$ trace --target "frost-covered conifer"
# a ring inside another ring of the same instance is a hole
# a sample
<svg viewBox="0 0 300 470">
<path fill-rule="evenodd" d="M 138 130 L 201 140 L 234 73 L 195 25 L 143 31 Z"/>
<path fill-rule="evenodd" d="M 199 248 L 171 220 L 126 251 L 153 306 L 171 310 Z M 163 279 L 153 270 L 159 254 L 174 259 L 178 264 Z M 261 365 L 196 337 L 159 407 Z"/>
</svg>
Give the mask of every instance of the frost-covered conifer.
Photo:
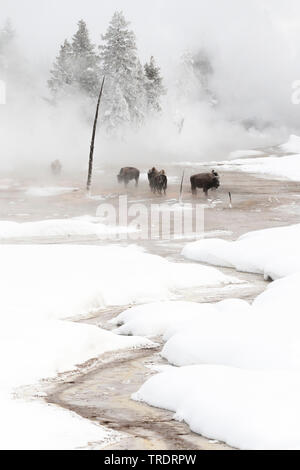
<svg viewBox="0 0 300 470">
<path fill-rule="evenodd" d="M 13 47 L 15 36 L 15 32 L 13 28 L 10 20 L 7 20 L 2 29 L 0 29 L 0 71 L 2 75 L 9 67 L 9 64 L 12 62 L 13 58 L 12 56 L 14 52 L 12 49 Z"/>
<path fill-rule="evenodd" d="M 48 86 L 56 98 L 59 94 L 68 95 L 74 82 L 73 59 L 73 52 L 72 47 L 69 41 L 65 40 L 64 44 L 61 46 L 59 55 L 58 55 L 51 71 L 51 77 L 48 81 Z"/>
<path fill-rule="evenodd" d="M 209 57 L 205 51 L 201 50 L 193 54 L 189 51 L 187 51 L 182 55 L 179 73 L 179 78 L 177 83 L 179 95 L 187 101 L 204 101 L 209 102 L 212 106 L 216 106 L 217 100 L 211 88 L 211 80 L 214 71 Z"/>
<path fill-rule="evenodd" d="M 114 133 L 115 134 L 125 126 L 130 124 L 130 115 L 128 105 L 118 84 L 113 83 L 112 86 L 113 92 L 108 93 L 104 118 L 108 132 Z"/>
<path fill-rule="evenodd" d="M 89 96 L 96 96 L 99 92 L 100 81 L 99 58 L 95 50 L 95 45 L 91 43 L 86 23 L 82 19 L 78 23 L 78 29 L 76 33 L 73 37 L 72 43 L 73 67 L 74 80 L 80 90 L 84 92 Z"/>
</svg>

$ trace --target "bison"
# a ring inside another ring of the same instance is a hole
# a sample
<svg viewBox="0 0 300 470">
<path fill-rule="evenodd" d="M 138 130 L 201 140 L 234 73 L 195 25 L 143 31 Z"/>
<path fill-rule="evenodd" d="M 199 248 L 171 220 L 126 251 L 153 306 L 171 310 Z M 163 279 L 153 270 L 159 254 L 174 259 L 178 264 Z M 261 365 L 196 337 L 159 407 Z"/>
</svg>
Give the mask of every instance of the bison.
<svg viewBox="0 0 300 470">
<path fill-rule="evenodd" d="M 124 182 L 124 185 L 127 186 L 127 185 L 131 180 L 135 180 L 136 184 L 136 186 L 138 186 L 140 171 L 137 169 L 133 167 L 126 167 L 121 169 L 119 174 L 117 175 L 118 181 L 119 183 Z"/>
<path fill-rule="evenodd" d="M 192 193 L 195 195 L 197 191 L 197 188 L 202 188 L 206 196 L 208 195 L 208 190 L 211 189 L 217 189 L 220 185 L 219 175 L 213 170 L 211 173 L 203 173 L 194 175 L 190 177 Z"/>
<path fill-rule="evenodd" d="M 55 175 L 59 175 L 61 173 L 62 169 L 62 165 L 60 161 L 58 160 L 56 160 L 51 163 L 51 170 L 54 176 Z"/>
<path fill-rule="evenodd" d="M 152 169 L 148 171 L 148 178 L 150 187 L 152 191 L 152 192 L 162 194 L 163 190 L 165 195 L 166 194 L 167 184 L 167 177 L 164 170 L 158 171 L 154 166 Z"/>
</svg>

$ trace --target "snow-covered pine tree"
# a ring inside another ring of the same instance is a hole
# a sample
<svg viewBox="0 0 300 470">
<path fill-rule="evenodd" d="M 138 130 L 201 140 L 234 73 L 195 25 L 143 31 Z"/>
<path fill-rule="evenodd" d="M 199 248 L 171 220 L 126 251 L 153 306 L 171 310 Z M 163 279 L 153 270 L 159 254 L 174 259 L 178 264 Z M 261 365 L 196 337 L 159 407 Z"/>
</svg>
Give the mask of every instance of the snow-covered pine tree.
<svg viewBox="0 0 300 470">
<path fill-rule="evenodd" d="M 50 71 L 51 77 L 48 81 L 48 85 L 55 98 L 61 95 L 66 96 L 72 91 L 72 86 L 74 82 L 73 57 L 73 50 L 71 45 L 68 40 L 65 40 L 64 44 L 61 46 L 59 54 L 54 62 L 52 70 Z"/>
<path fill-rule="evenodd" d="M 111 89 L 107 96 L 106 103 L 106 107 L 104 117 L 106 124 L 107 131 L 112 134 L 117 135 L 119 131 L 122 137 L 122 128 L 130 124 L 130 115 L 127 102 L 124 97 L 119 85 L 115 83 L 111 83 Z"/>
<path fill-rule="evenodd" d="M 97 96 L 99 92 L 100 73 L 99 66 L 99 58 L 95 50 L 95 45 L 91 43 L 86 23 L 82 19 L 78 23 L 78 29 L 73 37 L 72 42 L 73 64 L 74 80 L 80 90 L 84 92 L 89 96 Z"/>
<path fill-rule="evenodd" d="M 12 22 L 8 19 L 5 23 L 3 27 L 0 31 L 0 53 L 2 53 L 11 43 L 15 37 L 15 32 L 12 26 Z"/>
<path fill-rule="evenodd" d="M 106 34 L 102 36 L 104 43 L 100 48 L 100 55 L 102 68 L 107 80 L 106 82 L 107 86 L 104 95 L 106 106 L 111 112 L 105 113 L 106 126 L 110 129 L 117 124 L 128 123 L 128 111 L 131 123 L 138 124 L 142 121 L 144 114 L 144 109 L 142 109 L 142 105 L 145 92 L 143 87 L 141 87 L 141 69 L 137 54 L 136 40 L 133 32 L 128 28 L 129 24 L 120 10 L 114 13 Z M 123 98 L 128 106 L 121 106 L 111 107 L 110 103 L 116 100 L 120 103 L 123 103 Z M 116 119 L 112 112 L 117 109 L 118 111 L 118 118 Z M 122 109 L 124 113 L 123 119 L 121 115 Z"/>
<path fill-rule="evenodd" d="M 136 69 L 135 86 L 136 90 L 135 97 L 135 102 L 134 106 L 132 110 L 132 119 L 136 126 L 141 126 L 144 122 L 146 117 L 147 111 L 147 99 L 146 82 L 146 78 L 143 67 L 139 59 L 137 59 Z"/>
<path fill-rule="evenodd" d="M 145 85 L 147 96 L 147 107 L 149 112 L 151 113 L 155 112 L 156 113 L 161 111 L 161 105 L 160 103 L 161 97 L 167 92 L 162 84 L 163 80 L 160 74 L 160 68 L 156 65 L 154 57 L 152 56 L 149 63 L 146 63 L 144 67 L 145 73 L 146 78 Z"/>
</svg>

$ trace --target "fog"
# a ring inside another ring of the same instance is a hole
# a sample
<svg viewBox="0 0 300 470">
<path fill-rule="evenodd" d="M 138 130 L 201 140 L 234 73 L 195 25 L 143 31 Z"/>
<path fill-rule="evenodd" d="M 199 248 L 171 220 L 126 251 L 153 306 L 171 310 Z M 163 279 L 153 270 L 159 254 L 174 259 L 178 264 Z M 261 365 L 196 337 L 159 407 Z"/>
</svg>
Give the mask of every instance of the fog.
<svg viewBox="0 0 300 470">
<path fill-rule="evenodd" d="M 67 167 L 85 169 L 88 156 L 92 122 L 87 122 L 83 108 L 87 106 L 80 98 L 62 103 L 56 107 L 49 104 L 47 81 L 52 64 L 65 38 L 71 38 L 76 30 L 77 21 L 82 18 L 87 22 L 93 42 L 99 44 L 115 9 L 122 9 L 136 35 L 140 58 L 145 61 L 153 54 L 161 68 L 168 94 L 164 97 L 162 117 L 150 121 L 138 131 L 128 131 L 122 139 L 108 138 L 100 128 L 97 136 L 95 153 L 96 163 L 117 166 L 123 164 L 149 165 L 162 162 L 214 160 L 227 158 L 230 151 L 245 148 L 261 147 L 280 143 L 292 133 L 300 133 L 300 107 L 291 103 L 292 83 L 300 77 L 300 4 L 295 0 L 280 1 L 232 0 L 189 0 L 185 2 L 174 0 L 143 2 L 136 0 L 25 0 L 0 0 L 0 26 L 10 17 L 17 34 L 15 56 L 20 61 L 17 76 L 7 78 L 7 103 L 0 106 L 0 169 L 42 168 L 58 157 Z M 188 50 L 192 52 L 205 51 L 211 62 L 213 69 L 210 86 L 219 104 L 214 108 L 193 93 L 192 84 L 181 75 L 184 93 L 181 97 L 176 89 L 182 54 Z M 182 133 L 178 132 L 175 119 L 184 118 Z"/>
</svg>

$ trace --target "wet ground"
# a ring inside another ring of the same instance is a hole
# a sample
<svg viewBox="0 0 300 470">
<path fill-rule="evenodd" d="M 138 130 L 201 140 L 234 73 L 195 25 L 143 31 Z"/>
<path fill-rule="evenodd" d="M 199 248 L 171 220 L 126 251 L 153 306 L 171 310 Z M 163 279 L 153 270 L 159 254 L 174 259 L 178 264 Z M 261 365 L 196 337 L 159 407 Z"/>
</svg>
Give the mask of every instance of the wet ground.
<svg viewBox="0 0 300 470">
<path fill-rule="evenodd" d="M 212 441 L 190 432 L 186 424 L 173 421 L 171 412 L 154 408 L 131 400 L 131 394 L 137 390 L 154 371 L 148 366 L 165 363 L 159 355 L 160 347 L 154 349 L 140 349 L 105 355 L 80 368 L 80 372 L 65 379 L 47 383 L 45 388 L 48 402 L 64 407 L 121 433 L 122 438 L 106 448 L 114 449 L 227 449 L 224 444 Z M 224 172 L 218 170 L 221 178 L 221 188 L 209 194 L 208 201 L 200 191 L 196 199 L 192 197 L 188 183 L 190 175 L 200 170 L 191 168 L 186 170 L 182 202 L 189 203 L 201 202 L 205 204 L 204 219 L 205 236 L 233 239 L 248 231 L 300 222 L 300 183 L 258 178 L 244 173 Z M 55 180 L 49 176 L 43 187 L 55 186 L 72 187 L 74 191 L 55 196 L 34 196 L 27 188 L 41 186 L 36 180 L 30 180 L 20 177 L 13 188 L 9 179 L 0 181 L 0 220 L 11 220 L 20 222 L 54 218 L 63 218 L 87 215 L 96 216 L 98 204 L 104 200 L 118 207 L 118 195 L 128 194 L 129 203 L 140 202 L 149 207 L 153 203 L 167 202 L 172 205 L 178 201 L 180 181 L 182 170 L 177 167 L 166 168 L 168 175 L 172 176 L 166 197 L 151 195 L 145 176 L 141 179 L 138 189 L 131 185 L 126 189 L 116 183 L 116 170 L 98 171 L 94 176 L 92 197 L 87 197 L 83 189 L 84 174 L 75 174 L 67 178 L 63 176 Z M 230 297 L 240 297 L 250 301 L 266 288 L 267 283 L 260 276 L 237 272 L 223 268 L 224 272 L 237 277 L 245 282 L 241 285 L 213 288 L 188 289 L 177 293 L 178 298 L 203 302 L 214 302 Z M 189 239 L 183 237 L 173 240 L 128 240 L 116 243 L 124 244 L 133 243 L 141 246 L 148 251 L 178 262 L 188 262 L 180 256 L 181 249 Z M 103 328 L 112 329 L 108 321 L 127 307 L 103 309 L 87 319 L 73 320 L 97 324 Z M 63 239 L 39 239 L 38 243 L 83 243 L 104 244 L 108 241 L 99 241 L 96 237 Z M 232 196 L 232 207 L 229 206 L 229 191 Z M 27 239 L 27 244 L 36 241 Z"/>
</svg>

